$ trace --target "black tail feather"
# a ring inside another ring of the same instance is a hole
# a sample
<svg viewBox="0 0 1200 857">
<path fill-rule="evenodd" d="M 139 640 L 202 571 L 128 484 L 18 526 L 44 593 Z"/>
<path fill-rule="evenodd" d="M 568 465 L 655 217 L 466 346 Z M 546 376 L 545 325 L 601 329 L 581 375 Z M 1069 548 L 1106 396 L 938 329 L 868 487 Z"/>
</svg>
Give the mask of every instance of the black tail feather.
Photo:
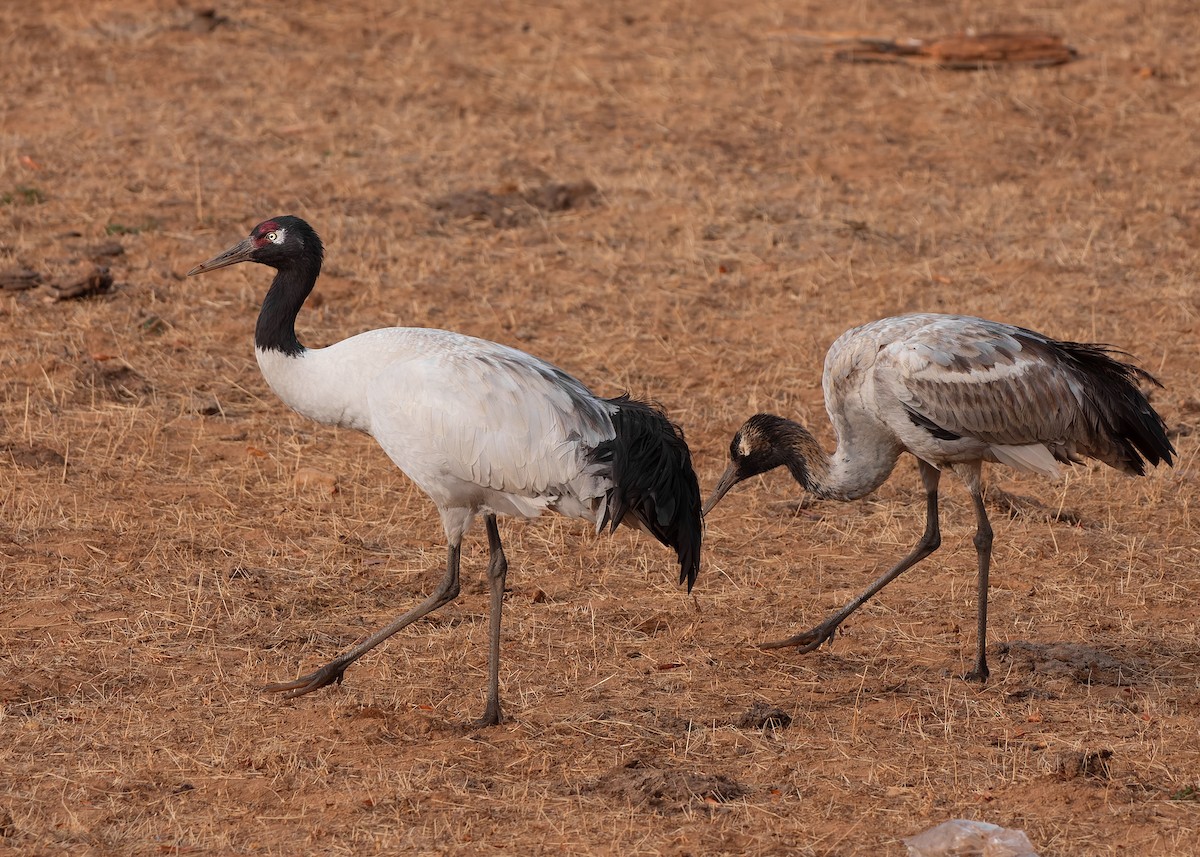
<svg viewBox="0 0 1200 857">
<path fill-rule="evenodd" d="M 1143 475 L 1147 461 L 1152 467 L 1162 463 L 1172 465 L 1176 451 L 1167 435 L 1165 423 L 1139 388 L 1139 382 L 1162 387 L 1158 380 L 1148 372 L 1132 364 L 1116 359 L 1115 355 L 1128 356 L 1123 352 L 1107 346 L 1067 342 L 1059 344 L 1090 383 L 1090 392 L 1096 403 L 1097 417 L 1102 423 L 1097 427 L 1118 450 L 1120 466 L 1132 474 Z"/>
<path fill-rule="evenodd" d="M 652 405 L 621 396 L 607 401 L 618 408 L 612 419 L 616 435 L 614 439 L 598 447 L 593 454 L 598 459 L 611 459 L 614 485 L 600 526 L 615 531 L 627 514 L 663 544 L 675 549 L 680 563 L 680 583 L 686 582 L 690 593 L 699 572 L 702 531 L 701 498 L 698 482 L 682 430 L 670 421 L 662 411 Z"/>
</svg>

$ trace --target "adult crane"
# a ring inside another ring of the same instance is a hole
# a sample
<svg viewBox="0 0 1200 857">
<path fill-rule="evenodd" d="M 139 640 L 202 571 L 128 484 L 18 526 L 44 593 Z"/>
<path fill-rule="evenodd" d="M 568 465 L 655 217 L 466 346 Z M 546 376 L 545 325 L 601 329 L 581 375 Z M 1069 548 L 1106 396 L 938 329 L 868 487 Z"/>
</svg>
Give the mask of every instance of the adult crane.
<svg viewBox="0 0 1200 857">
<path fill-rule="evenodd" d="M 374 437 L 389 458 L 436 503 L 449 545 L 444 579 L 426 599 L 320 669 L 291 681 L 269 684 L 265 689 L 296 697 L 341 680 L 347 667 L 391 635 L 458 597 L 461 540 L 477 514 L 483 516 L 489 545 L 489 669 L 487 701 L 480 725 L 500 724 L 499 673 L 500 624 L 507 564 L 497 525 L 497 514 L 534 517 L 546 509 L 593 522 L 598 532 L 624 524 L 638 527 L 675 551 L 690 592 L 698 573 L 702 532 L 699 488 L 682 431 L 657 407 L 624 396 L 600 399 L 569 374 L 520 350 L 449 331 L 423 328 L 389 328 L 367 331 L 324 348 L 306 348 L 297 337 L 294 321 L 320 275 L 324 250 L 316 231 L 298 216 L 278 216 L 256 225 L 245 239 L 188 272 L 190 276 L 242 262 L 258 262 L 277 270 L 257 318 L 254 342 L 258 365 L 271 389 L 294 410 L 321 423 L 357 429 Z"/>
<path fill-rule="evenodd" d="M 926 528 L 913 550 L 851 602 L 816 627 L 763 647 L 812 651 L 831 638 L 838 626 L 873 595 L 939 547 L 938 488 L 942 468 L 950 467 L 965 481 L 972 498 L 977 524 L 974 540 L 978 558 L 977 655 L 970 678 L 985 682 L 989 673 L 985 655 L 988 583 L 993 534 L 984 505 L 982 467 L 985 460 L 1055 477 L 1060 464 L 1093 458 L 1128 474 L 1143 475 L 1146 464 L 1172 463 L 1175 452 L 1161 418 L 1138 388 L 1139 382 L 1159 385 L 1147 371 L 1116 358 L 1125 354 L 1105 345 L 1061 341 L 1012 325 L 961 315 L 911 314 L 877 320 L 847 331 L 828 349 L 823 372 L 824 401 L 836 436 L 836 450 L 830 456 L 801 424 L 771 414 L 754 414 L 737 430 L 730 444 L 730 462 L 703 508 L 706 515 L 733 486 L 751 476 L 785 465 L 805 490 L 818 498 L 846 501 L 861 498 L 884 483 L 903 451 L 915 455 L 926 496 Z"/>
</svg>

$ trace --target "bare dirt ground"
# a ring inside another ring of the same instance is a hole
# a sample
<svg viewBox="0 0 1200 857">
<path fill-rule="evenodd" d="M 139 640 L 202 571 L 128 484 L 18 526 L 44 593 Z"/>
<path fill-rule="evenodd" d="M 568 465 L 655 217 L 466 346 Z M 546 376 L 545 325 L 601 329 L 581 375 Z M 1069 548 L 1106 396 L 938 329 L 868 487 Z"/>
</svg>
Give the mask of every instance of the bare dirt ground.
<svg viewBox="0 0 1200 857">
<path fill-rule="evenodd" d="M 29 2 L 0 5 L 0 417 L 0 852 L 28 854 L 323 853 L 904 854 L 901 838 L 957 816 L 1024 829 L 1043 855 L 1196 853 L 1200 833 L 1200 641 L 1193 500 L 1200 401 L 1196 279 L 1200 238 L 1200 21 L 1190 0 L 1055 3 L 855 2 L 378 3 Z M 486 673 L 485 547 L 473 533 L 461 599 L 355 664 L 343 685 L 287 703 L 258 689 L 319 665 L 420 598 L 439 578 L 445 543 L 434 508 L 365 436 L 315 425 L 287 411 L 263 384 L 250 349 L 254 317 L 271 272 L 253 265 L 185 281 L 190 267 L 281 212 L 306 216 L 327 241 L 327 269 L 299 324 L 310 345 L 393 324 L 445 327 L 515 345 L 557 363 L 608 396 L 624 390 L 659 400 L 686 429 L 704 488 L 713 485 L 735 426 L 760 408 L 806 420 L 828 445 L 818 374 L 825 349 L 848 326 L 910 309 L 972 313 L 1125 348 L 1166 384 L 1153 397 L 1175 435 L 1178 466 L 1133 480 L 1098 466 L 1077 467 L 1059 484 L 994 468 L 994 482 L 1066 517 L 997 511 L 991 616 L 993 680 L 983 688 L 958 680 L 974 655 L 974 524 L 966 492 L 946 481 L 943 549 L 857 614 L 831 648 L 803 656 L 752 645 L 809 626 L 854 594 L 920 536 L 924 507 L 912 464 L 863 502 L 795 507 L 799 488 L 782 472 L 740 487 L 711 518 L 698 588 L 684 595 L 669 551 L 627 530 L 604 540 L 565 518 L 502 523 L 512 565 L 503 639 L 502 687 L 510 722 L 477 731 Z M 957 71 L 837 61 L 802 32 L 932 36 L 967 29 L 1051 29 L 1079 50 L 1065 66 Z"/>
</svg>

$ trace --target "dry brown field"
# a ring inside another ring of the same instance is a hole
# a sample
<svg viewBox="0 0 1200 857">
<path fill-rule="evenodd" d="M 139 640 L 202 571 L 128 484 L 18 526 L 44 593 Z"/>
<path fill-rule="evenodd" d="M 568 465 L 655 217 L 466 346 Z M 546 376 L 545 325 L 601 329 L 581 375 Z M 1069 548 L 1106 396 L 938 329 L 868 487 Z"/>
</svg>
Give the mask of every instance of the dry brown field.
<svg viewBox="0 0 1200 857">
<path fill-rule="evenodd" d="M 190 3 L 186 0 L 32 0 L 0 4 L 0 332 L 0 854 L 291 854 L 904 855 L 902 838 L 954 817 L 1023 829 L 1042 855 L 1200 853 L 1200 543 L 1192 517 L 1200 417 L 1200 19 L 1191 0 L 895 3 L 874 0 L 631 2 Z M 989 682 L 960 681 L 975 652 L 974 523 L 969 497 L 953 477 L 943 481 L 943 548 L 855 614 L 831 646 L 804 656 L 754 645 L 810 626 L 856 593 L 920 537 L 924 500 L 911 458 L 876 492 L 860 502 L 795 504 L 801 490 L 781 471 L 739 486 L 710 518 L 696 591 L 684 594 L 672 553 L 630 530 L 598 539 L 578 520 L 501 521 L 510 562 L 501 676 L 508 723 L 476 730 L 486 681 L 486 542 L 477 523 L 465 548 L 462 597 L 353 665 L 343 685 L 288 702 L 259 689 L 318 666 L 421 598 L 440 579 L 445 543 L 435 508 L 366 436 L 313 424 L 287 410 L 263 383 L 252 354 L 253 319 L 272 272 L 249 264 L 190 280 L 183 274 L 273 214 L 305 216 L 327 243 L 326 271 L 298 322 L 302 339 L 320 346 L 373 326 L 439 326 L 514 345 L 556 363 L 607 396 L 626 390 L 659 401 L 685 429 L 704 489 L 722 472 L 732 430 L 758 409 L 802 419 L 830 446 L 819 382 L 824 351 L 847 327 L 914 309 L 967 313 L 1124 348 L 1165 384 L 1152 394 L 1179 450 L 1177 465 L 1134 480 L 1096 464 L 1073 467 L 1059 483 L 992 467 L 992 483 L 1030 501 L 1008 514 L 996 506 Z M 1054 67 L 995 66 L 972 71 L 838 61 L 811 33 L 934 36 L 968 29 L 1053 30 L 1078 49 L 1077 61 Z"/>
</svg>

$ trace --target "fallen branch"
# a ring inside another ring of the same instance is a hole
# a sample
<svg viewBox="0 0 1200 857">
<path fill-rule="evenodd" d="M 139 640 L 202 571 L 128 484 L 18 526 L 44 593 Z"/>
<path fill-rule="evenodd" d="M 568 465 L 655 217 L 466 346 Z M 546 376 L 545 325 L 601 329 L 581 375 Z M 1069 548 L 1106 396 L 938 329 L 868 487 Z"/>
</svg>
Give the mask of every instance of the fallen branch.
<svg viewBox="0 0 1200 857">
<path fill-rule="evenodd" d="M 938 68 L 956 70 L 975 70 L 1003 65 L 1017 65 L 1044 67 L 1064 64 L 1078 58 L 1078 52 L 1058 35 L 1043 31 L 1026 31 L 974 33 L 970 31 L 928 39 L 914 38 L 883 38 L 844 33 L 791 32 L 780 35 L 796 40 L 820 43 L 828 49 L 832 59 L 849 62 L 876 62 L 934 66 Z"/>
</svg>

